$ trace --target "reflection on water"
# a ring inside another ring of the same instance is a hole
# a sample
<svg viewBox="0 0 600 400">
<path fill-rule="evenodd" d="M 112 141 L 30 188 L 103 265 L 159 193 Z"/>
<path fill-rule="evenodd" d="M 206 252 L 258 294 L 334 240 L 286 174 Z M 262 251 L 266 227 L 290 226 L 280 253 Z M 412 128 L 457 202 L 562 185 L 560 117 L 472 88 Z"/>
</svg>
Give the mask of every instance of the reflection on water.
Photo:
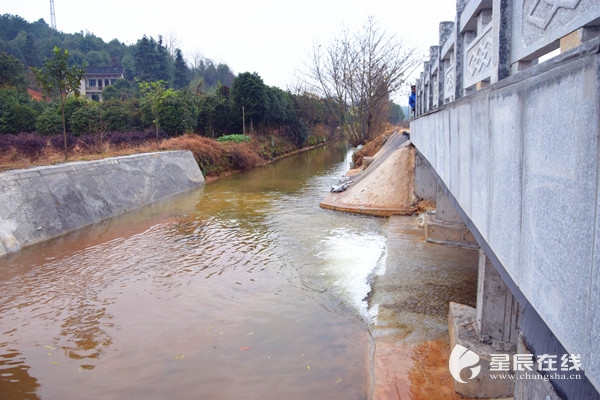
<svg viewBox="0 0 600 400">
<path fill-rule="evenodd" d="M 365 297 L 370 289 L 368 282 L 385 267 L 385 220 L 322 210 L 318 204 L 329 188 L 348 168 L 350 149 L 342 142 L 286 159 L 273 165 L 223 179 L 187 193 L 14 254 L 0 260 L 0 391 L 2 399 L 41 398 L 79 398 L 83 392 L 89 398 L 161 398 L 360 399 L 367 397 L 368 369 L 366 321 L 369 317 Z"/>
<path fill-rule="evenodd" d="M 477 256 L 424 242 L 422 230 L 412 226 L 413 218 L 384 220 L 321 209 L 318 203 L 347 169 L 352 149 L 340 143 L 291 157 L 267 167 L 232 176 L 130 213 L 0 258 L 0 399 L 142 398 L 147 399 L 363 399 L 389 392 L 391 397 L 422 399 L 454 394 L 444 356 L 447 308 L 449 300 L 474 305 Z M 380 385 L 382 375 L 372 377 L 370 366 L 387 365 L 393 386 Z M 424 373 L 425 366 L 442 374 L 434 377 Z"/>
</svg>

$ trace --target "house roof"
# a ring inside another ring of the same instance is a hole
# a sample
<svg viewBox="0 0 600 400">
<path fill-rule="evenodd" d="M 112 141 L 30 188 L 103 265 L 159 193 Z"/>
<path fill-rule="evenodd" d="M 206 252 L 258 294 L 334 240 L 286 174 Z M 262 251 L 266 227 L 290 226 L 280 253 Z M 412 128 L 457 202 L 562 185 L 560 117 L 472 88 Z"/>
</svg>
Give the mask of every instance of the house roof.
<svg viewBox="0 0 600 400">
<path fill-rule="evenodd" d="M 95 74 L 117 74 L 122 75 L 124 71 L 124 67 L 103 67 L 89 66 L 86 71 L 86 75 Z"/>
</svg>

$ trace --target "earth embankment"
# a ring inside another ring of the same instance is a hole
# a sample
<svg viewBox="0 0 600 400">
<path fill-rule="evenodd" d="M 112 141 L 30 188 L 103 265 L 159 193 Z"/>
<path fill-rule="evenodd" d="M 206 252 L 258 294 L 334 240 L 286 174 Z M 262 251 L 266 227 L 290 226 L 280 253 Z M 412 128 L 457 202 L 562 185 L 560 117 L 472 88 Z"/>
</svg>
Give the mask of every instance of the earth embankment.
<svg viewBox="0 0 600 400">
<path fill-rule="evenodd" d="M 320 206 L 323 208 L 347 212 L 379 216 L 402 215 L 411 215 L 417 210 L 417 198 L 414 193 L 414 174 L 415 150 L 407 133 L 394 132 L 374 156 L 372 161 L 368 166 L 358 173 L 349 177 L 350 184 L 346 190 L 337 193 L 331 192 L 321 201 Z"/>
</svg>

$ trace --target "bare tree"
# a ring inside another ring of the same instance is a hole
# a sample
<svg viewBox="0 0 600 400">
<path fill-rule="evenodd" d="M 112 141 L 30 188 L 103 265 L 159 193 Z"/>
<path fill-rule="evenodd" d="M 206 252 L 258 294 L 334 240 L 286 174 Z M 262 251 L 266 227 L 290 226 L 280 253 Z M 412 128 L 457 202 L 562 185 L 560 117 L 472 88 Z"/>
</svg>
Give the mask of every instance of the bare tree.
<svg viewBox="0 0 600 400">
<path fill-rule="evenodd" d="M 175 32 L 171 30 L 170 30 L 162 35 L 161 34 L 165 46 L 170 55 L 174 58 L 176 57 L 176 49 L 180 48 L 181 46 L 181 40 L 177 37 Z"/>
<path fill-rule="evenodd" d="M 331 101 L 335 106 L 345 135 L 352 145 L 356 146 L 365 142 L 381 132 L 383 128 L 383 124 L 387 119 L 389 100 L 390 95 L 402 87 L 412 67 L 419 62 L 415 55 L 415 49 L 406 49 L 394 35 L 389 35 L 377 25 L 373 17 L 369 17 L 366 24 L 361 31 L 353 33 L 344 30 L 341 35 L 325 47 L 318 44 L 314 46 L 308 74 L 309 81 L 317 92 Z"/>
<path fill-rule="evenodd" d="M 191 62 L 191 69 L 196 73 L 202 70 L 205 63 L 205 58 L 201 50 L 195 48 L 191 56 L 192 61 Z"/>
</svg>

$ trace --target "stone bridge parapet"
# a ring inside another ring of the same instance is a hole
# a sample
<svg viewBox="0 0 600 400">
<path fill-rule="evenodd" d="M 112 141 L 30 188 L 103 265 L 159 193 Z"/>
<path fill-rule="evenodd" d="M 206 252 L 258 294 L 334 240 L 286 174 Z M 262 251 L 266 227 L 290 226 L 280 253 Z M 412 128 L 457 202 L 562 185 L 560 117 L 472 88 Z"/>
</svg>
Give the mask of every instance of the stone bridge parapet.
<svg viewBox="0 0 600 400">
<path fill-rule="evenodd" d="M 419 153 L 430 166 L 441 189 L 454 205 L 482 249 L 480 292 L 476 321 L 481 331 L 485 328 L 489 294 L 484 276 L 499 275 L 511 293 L 500 292 L 507 309 L 493 307 L 508 324 L 489 323 L 499 335 L 509 337 L 517 346 L 517 353 L 529 351 L 535 360 L 544 355 L 574 354 L 581 356 L 582 380 L 550 379 L 548 383 L 516 381 L 514 398 L 553 398 L 599 399 L 600 386 L 600 218 L 600 4 L 597 0 L 458 0 L 456 21 L 440 23 L 440 44 L 434 46 L 417 83 L 416 118 L 411 121 L 411 140 Z"/>
<path fill-rule="evenodd" d="M 430 59 L 426 62 L 417 82 L 417 100 L 416 115 L 421 115 L 521 71 L 538 63 L 540 58 L 558 49 L 565 51 L 600 35 L 600 3 L 596 0 L 458 0 L 456 20 L 441 22 L 439 28 L 439 44 L 430 47 Z"/>
</svg>

